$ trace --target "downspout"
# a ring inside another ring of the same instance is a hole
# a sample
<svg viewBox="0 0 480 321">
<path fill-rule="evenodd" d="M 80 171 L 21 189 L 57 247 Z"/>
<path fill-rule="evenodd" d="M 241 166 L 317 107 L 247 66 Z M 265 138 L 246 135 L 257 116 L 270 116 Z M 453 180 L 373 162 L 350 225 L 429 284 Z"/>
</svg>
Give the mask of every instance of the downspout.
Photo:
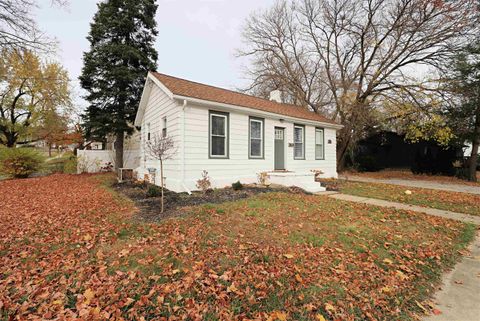
<svg viewBox="0 0 480 321">
<path fill-rule="evenodd" d="M 188 194 L 192 194 L 192 192 L 186 187 L 185 182 L 185 131 L 185 112 L 187 105 L 187 100 L 183 100 L 182 113 L 182 133 L 181 138 L 182 136 L 181 165 L 181 184 L 183 188 Z"/>
</svg>

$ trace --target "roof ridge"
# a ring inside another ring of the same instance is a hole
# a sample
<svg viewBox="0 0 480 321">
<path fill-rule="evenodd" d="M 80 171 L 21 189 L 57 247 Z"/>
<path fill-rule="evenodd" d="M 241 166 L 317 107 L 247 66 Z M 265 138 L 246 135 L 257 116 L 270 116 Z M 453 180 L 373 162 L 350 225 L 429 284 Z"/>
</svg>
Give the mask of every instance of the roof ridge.
<svg viewBox="0 0 480 321">
<path fill-rule="evenodd" d="M 262 100 L 273 103 L 287 106 L 298 107 L 303 108 L 310 112 L 315 113 L 304 106 L 286 103 L 281 103 L 264 98 L 250 94 L 243 93 L 238 91 L 217 86 L 210 85 L 187 79 L 162 73 L 155 71 L 152 72 L 160 75 L 180 80 L 185 81 L 199 85 L 222 90 L 228 91 L 233 93 L 250 97 L 257 99 Z"/>
</svg>

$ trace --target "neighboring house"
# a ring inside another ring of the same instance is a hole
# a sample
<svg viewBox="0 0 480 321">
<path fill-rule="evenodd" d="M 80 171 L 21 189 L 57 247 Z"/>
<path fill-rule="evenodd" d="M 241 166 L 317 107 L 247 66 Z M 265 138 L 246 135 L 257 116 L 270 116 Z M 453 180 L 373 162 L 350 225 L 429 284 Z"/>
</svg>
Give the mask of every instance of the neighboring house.
<svg viewBox="0 0 480 321">
<path fill-rule="evenodd" d="M 205 169 L 209 173 L 213 187 L 225 187 L 237 181 L 244 183 L 258 182 L 258 174 L 268 172 L 269 182 L 287 185 L 295 185 L 312 192 L 324 190 L 314 179 L 314 171 L 323 171 L 322 177 L 337 177 L 336 164 L 336 132 L 342 126 L 326 118 L 303 107 L 279 103 L 279 91 L 272 92 L 272 99 L 268 100 L 232 91 L 202 84 L 158 73 L 150 72 L 148 76 L 134 125 L 141 128 L 140 157 L 140 166 L 136 169 L 139 179 L 147 177 L 159 184 L 159 163 L 145 152 L 146 142 L 155 135 L 165 134 L 174 138 L 177 149 L 175 157 L 165 163 L 165 184 L 168 189 L 178 192 L 197 190 L 196 183 Z"/>
</svg>

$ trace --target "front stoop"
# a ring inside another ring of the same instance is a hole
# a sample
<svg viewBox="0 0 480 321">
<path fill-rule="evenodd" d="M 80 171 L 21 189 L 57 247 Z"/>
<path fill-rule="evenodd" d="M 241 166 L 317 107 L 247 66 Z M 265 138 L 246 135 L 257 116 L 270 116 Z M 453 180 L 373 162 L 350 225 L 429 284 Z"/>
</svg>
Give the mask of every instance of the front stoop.
<svg viewBox="0 0 480 321">
<path fill-rule="evenodd" d="M 295 186 L 303 189 L 308 192 L 312 193 L 316 193 L 326 191 L 326 188 L 320 185 L 320 183 L 315 181 L 315 173 L 282 172 L 268 172 L 269 180 L 270 183 L 275 184 L 286 186 Z"/>
</svg>

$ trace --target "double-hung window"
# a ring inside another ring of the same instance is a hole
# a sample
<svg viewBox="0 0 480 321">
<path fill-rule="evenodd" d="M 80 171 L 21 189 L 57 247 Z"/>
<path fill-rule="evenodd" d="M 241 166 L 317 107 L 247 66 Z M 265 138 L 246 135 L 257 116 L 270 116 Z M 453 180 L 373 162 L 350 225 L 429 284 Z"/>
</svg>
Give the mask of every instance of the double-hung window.
<svg viewBox="0 0 480 321">
<path fill-rule="evenodd" d="M 315 159 L 318 160 L 323 160 L 324 158 L 324 129 L 320 128 L 316 128 L 315 131 Z"/>
<path fill-rule="evenodd" d="M 251 117 L 249 120 L 249 158 L 258 158 L 260 159 L 264 157 L 263 153 L 264 149 L 264 120 L 259 118 L 255 118 Z"/>
<path fill-rule="evenodd" d="M 211 111 L 209 114 L 209 156 L 212 158 L 228 158 L 228 113 L 215 112 Z"/>
<path fill-rule="evenodd" d="M 294 159 L 305 159 L 305 127 L 301 125 L 294 125 Z"/>
</svg>

